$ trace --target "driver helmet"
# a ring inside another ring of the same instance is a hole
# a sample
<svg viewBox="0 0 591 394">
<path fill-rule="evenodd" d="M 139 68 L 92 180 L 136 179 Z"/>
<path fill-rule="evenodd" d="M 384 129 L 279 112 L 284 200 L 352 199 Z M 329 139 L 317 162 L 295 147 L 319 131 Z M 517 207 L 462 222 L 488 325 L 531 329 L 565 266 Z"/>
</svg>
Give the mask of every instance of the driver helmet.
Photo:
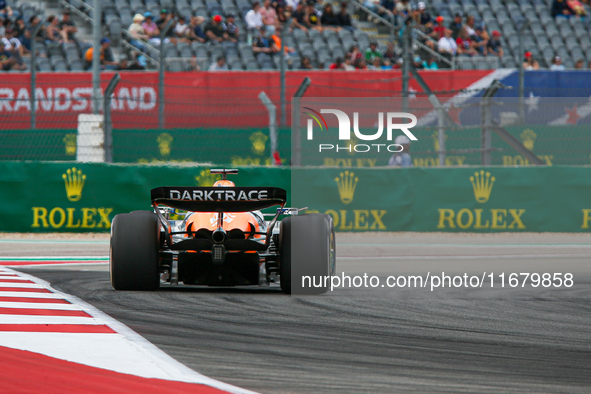
<svg viewBox="0 0 591 394">
<path fill-rule="evenodd" d="M 213 185 L 213 187 L 235 187 L 234 181 L 233 183 L 232 181 L 225 179 L 224 179 L 216 181 Z"/>
</svg>

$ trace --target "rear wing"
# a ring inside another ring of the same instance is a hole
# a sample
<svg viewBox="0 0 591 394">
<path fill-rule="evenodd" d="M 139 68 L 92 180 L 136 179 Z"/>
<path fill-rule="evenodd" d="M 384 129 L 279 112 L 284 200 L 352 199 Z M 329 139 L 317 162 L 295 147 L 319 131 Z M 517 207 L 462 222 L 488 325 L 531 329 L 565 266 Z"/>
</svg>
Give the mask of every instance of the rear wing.
<svg viewBox="0 0 591 394">
<path fill-rule="evenodd" d="M 264 209 L 277 205 L 284 206 L 287 198 L 286 191 L 280 188 L 266 187 L 160 187 L 151 190 L 151 199 L 154 206 L 161 204 L 173 208 L 190 211 L 203 212 L 244 212 Z"/>
</svg>

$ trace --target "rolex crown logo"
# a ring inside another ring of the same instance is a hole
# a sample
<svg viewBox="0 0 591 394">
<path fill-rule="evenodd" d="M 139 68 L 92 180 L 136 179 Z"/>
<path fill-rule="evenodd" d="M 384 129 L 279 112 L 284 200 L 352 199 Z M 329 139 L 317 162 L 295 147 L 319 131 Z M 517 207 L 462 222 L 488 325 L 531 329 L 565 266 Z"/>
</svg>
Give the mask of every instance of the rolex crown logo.
<svg viewBox="0 0 591 394">
<path fill-rule="evenodd" d="M 78 201 L 81 199 L 82 191 L 86 179 L 86 175 L 83 175 L 81 170 L 77 169 L 74 166 L 72 169 L 68 169 L 62 176 L 64 180 L 67 197 L 69 201 Z"/>
<path fill-rule="evenodd" d="M 534 145 L 535 139 L 536 141 L 537 136 L 534 131 L 530 129 L 527 129 L 522 132 L 520 136 L 522 140 L 523 144 L 525 148 L 531 151 L 533 151 Z"/>
<path fill-rule="evenodd" d="M 358 179 L 353 172 L 346 171 L 335 178 L 338 188 L 339 194 L 341 201 L 345 204 L 350 204 L 353 200 L 354 194 Z"/>
<path fill-rule="evenodd" d="M 195 180 L 198 186 L 205 187 L 210 187 L 218 180 L 222 178 L 218 175 L 211 174 L 209 169 L 206 169 L 201 171 L 199 175 L 195 177 Z"/>
<path fill-rule="evenodd" d="M 439 135 L 438 131 L 436 131 L 431 135 L 433 142 L 434 152 L 439 152 L 440 150 Z M 445 142 L 447 140 L 448 136 L 446 135 L 444 135 Z"/>
<path fill-rule="evenodd" d="M 252 149 L 255 154 L 260 155 L 264 154 L 265 150 L 266 142 L 268 139 L 268 137 L 260 131 L 258 131 L 254 133 L 249 138 L 252 143 Z"/>
<path fill-rule="evenodd" d="M 476 172 L 470 178 L 473 188 L 476 201 L 480 203 L 484 203 L 487 202 L 490 196 L 495 179 L 494 175 L 492 178 L 490 173 L 488 172 L 485 174 L 484 170 L 481 170 L 480 173 Z"/>
<path fill-rule="evenodd" d="M 76 154 L 77 142 L 77 138 L 76 134 L 70 133 L 72 134 L 66 134 L 64 138 L 63 137 L 63 141 L 65 145 L 65 151 L 66 155 L 72 156 Z"/>
<path fill-rule="evenodd" d="M 166 133 L 161 133 L 157 139 L 158 144 L 159 146 L 160 154 L 163 156 L 167 156 L 170 154 L 171 148 L 171 144 L 173 140 L 173 138 L 170 134 Z"/>
</svg>

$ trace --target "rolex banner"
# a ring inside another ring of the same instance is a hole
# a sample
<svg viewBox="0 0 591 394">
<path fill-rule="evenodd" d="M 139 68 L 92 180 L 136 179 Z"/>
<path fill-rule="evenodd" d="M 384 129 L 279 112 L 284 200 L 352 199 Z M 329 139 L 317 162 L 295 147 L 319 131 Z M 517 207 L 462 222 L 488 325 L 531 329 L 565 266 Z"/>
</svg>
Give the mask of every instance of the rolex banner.
<svg viewBox="0 0 591 394">
<path fill-rule="evenodd" d="M 259 167 L 241 167 L 238 174 L 230 177 L 240 187 L 279 187 L 288 191 L 288 206 L 309 208 L 309 212 L 324 212 L 334 217 L 336 231 L 548 232 L 591 232 L 591 167 L 544 166 L 516 168 L 498 167 L 426 168 L 392 169 L 348 168 L 299 169 Z M 0 232 L 107 232 L 115 214 L 137 210 L 150 210 L 150 189 L 162 186 L 211 186 L 220 176 L 209 174 L 209 167 L 142 165 L 112 165 L 91 163 L 21 162 L 0 162 Z"/>
</svg>

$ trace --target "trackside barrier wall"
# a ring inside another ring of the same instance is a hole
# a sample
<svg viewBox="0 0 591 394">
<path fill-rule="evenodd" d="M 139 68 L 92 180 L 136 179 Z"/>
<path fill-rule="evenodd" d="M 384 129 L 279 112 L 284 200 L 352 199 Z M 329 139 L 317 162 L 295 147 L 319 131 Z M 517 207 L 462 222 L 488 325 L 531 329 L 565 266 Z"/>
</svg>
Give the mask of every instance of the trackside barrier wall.
<svg viewBox="0 0 591 394">
<path fill-rule="evenodd" d="M 285 168 L 245 167 L 233 179 L 238 185 L 282 187 L 291 192 L 290 205 L 299 207 L 308 206 L 312 211 L 325 212 L 333 216 L 337 231 L 430 231 L 465 232 L 591 232 L 591 167 L 554 166 L 517 168 L 491 167 L 385 169 L 356 168 L 348 170 L 336 168 L 290 170 Z M 0 162 L 0 232 L 108 232 L 114 215 L 135 210 L 150 209 L 150 189 L 160 186 L 210 186 L 218 178 L 209 174 L 209 168 L 191 166 L 125 165 L 55 162 Z"/>
</svg>

